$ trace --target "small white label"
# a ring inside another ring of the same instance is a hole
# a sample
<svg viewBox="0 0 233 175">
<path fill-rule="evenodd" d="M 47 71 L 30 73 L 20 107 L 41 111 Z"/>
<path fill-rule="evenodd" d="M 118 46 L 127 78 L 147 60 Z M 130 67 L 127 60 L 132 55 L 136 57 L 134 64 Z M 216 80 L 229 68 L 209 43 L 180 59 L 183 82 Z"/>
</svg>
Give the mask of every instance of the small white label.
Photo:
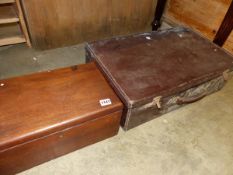
<svg viewBox="0 0 233 175">
<path fill-rule="evenodd" d="M 104 99 L 99 101 L 101 106 L 107 106 L 112 104 L 111 99 Z"/>
</svg>

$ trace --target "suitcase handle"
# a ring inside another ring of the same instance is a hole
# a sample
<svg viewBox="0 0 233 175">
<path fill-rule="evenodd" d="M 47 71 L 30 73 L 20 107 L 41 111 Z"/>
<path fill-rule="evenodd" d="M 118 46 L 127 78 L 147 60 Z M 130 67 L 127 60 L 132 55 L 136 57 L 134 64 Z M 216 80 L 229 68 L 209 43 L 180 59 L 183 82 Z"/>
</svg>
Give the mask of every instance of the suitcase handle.
<svg viewBox="0 0 233 175">
<path fill-rule="evenodd" d="M 200 100 L 204 98 L 207 94 L 205 93 L 191 97 L 179 97 L 176 102 L 179 106 L 180 105 L 192 103 Z"/>
</svg>

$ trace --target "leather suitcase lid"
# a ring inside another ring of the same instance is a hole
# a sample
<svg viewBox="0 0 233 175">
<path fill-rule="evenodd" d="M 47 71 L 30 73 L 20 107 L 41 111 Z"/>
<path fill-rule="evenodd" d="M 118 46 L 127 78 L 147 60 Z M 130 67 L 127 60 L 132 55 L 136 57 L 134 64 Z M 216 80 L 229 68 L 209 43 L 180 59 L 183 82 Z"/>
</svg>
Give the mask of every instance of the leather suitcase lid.
<svg viewBox="0 0 233 175">
<path fill-rule="evenodd" d="M 86 48 L 90 53 L 118 93 L 122 100 L 128 108 L 131 108 L 145 104 L 152 101 L 152 99 L 158 96 L 168 96 L 179 92 L 221 75 L 225 71 L 228 69 L 232 69 L 233 63 L 233 57 L 211 42 L 195 33 L 185 28 L 175 28 L 162 31 L 140 34 L 129 36 L 123 36 L 101 41 L 93 42 L 87 45 Z"/>
<path fill-rule="evenodd" d="M 4 80 L 0 80 L 0 135 L 0 152 L 10 147 L 50 134 L 99 117 L 118 111 L 122 110 L 122 104 L 105 79 L 93 63 L 77 66 L 76 67 L 60 69 L 49 72 L 40 73 Z M 111 99 L 112 104 L 107 106 L 100 106 L 99 99 Z"/>
</svg>

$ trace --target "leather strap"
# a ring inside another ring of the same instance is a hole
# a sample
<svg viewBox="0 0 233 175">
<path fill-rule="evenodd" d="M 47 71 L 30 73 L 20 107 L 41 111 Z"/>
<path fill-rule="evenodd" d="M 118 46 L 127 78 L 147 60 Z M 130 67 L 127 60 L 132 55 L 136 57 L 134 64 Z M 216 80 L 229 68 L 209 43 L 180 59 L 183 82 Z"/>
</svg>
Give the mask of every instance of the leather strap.
<svg viewBox="0 0 233 175">
<path fill-rule="evenodd" d="M 161 104 L 161 100 L 162 96 L 157 96 L 159 97 L 155 97 L 153 100 L 153 104 L 156 105 L 158 109 L 162 108 Z"/>
<path fill-rule="evenodd" d="M 223 77 L 225 81 L 228 81 L 229 79 L 229 72 L 231 71 L 227 70 L 223 72 Z"/>
<path fill-rule="evenodd" d="M 205 93 L 191 97 L 179 97 L 176 102 L 179 106 L 180 105 L 192 103 L 200 100 L 204 98 L 207 94 Z"/>
</svg>

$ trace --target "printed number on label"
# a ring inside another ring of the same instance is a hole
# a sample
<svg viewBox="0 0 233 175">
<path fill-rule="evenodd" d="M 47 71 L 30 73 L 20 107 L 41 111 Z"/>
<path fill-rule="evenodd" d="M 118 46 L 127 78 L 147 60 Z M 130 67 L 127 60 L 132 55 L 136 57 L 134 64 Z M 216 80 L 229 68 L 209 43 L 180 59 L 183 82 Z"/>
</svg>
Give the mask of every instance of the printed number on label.
<svg viewBox="0 0 233 175">
<path fill-rule="evenodd" d="M 110 99 L 104 99 L 99 101 L 101 106 L 105 106 L 113 104 L 112 103 Z"/>
</svg>

